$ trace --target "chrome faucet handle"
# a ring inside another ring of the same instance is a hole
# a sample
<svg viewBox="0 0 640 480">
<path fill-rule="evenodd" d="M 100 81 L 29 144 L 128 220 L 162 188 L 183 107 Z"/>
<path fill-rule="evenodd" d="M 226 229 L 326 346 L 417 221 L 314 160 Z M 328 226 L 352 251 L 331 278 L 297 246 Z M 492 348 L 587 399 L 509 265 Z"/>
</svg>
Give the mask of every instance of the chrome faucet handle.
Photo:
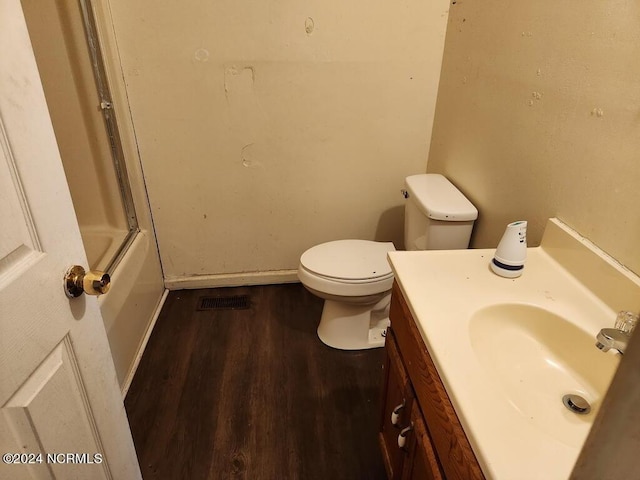
<svg viewBox="0 0 640 480">
<path fill-rule="evenodd" d="M 596 347 L 605 352 L 612 348 L 618 351 L 623 354 L 630 337 L 630 334 L 614 328 L 604 328 L 597 333 L 596 340 Z"/>
<path fill-rule="evenodd" d="M 605 352 L 611 349 L 617 350 L 620 354 L 624 354 L 628 344 L 631 334 L 637 325 L 639 316 L 632 312 L 624 311 L 620 311 L 617 316 L 615 324 L 615 328 L 604 328 L 599 331 L 596 336 L 596 347 Z"/>
<path fill-rule="evenodd" d="M 620 311 L 617 316 L 615 323 L 615 327 L 616 329 L 626 333 L 631 334 L 635 328 L 637 324 L 639 319 L 639 315 L 635 313 L 627 311 Z"/>
</svg>

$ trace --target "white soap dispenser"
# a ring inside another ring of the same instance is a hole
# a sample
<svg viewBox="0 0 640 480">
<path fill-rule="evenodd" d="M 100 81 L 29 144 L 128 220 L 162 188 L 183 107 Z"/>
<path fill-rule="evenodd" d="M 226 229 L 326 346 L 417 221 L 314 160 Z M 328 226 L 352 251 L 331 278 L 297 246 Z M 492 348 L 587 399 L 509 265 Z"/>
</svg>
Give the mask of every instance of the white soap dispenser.
<svg viewBox="0 0 640 480">
<path fill-rule="evenodd" d="M 500 276 L 508 278 L 517 278 L 522 274 L 526 257 L 527 248 L 526 237 L 527 221 L 517 221 L 507 225 L 505 232 L 497 248 L 493 259 L 490 264 L 492 271 Z"/>
</svg>

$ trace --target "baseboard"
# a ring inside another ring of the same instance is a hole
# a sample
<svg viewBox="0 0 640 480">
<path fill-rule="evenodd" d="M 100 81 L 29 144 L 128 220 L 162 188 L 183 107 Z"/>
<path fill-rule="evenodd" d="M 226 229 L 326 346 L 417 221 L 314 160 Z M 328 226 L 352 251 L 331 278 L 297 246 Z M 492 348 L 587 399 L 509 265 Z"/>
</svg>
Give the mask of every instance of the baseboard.
<svg viewBox="0 0 640 480">
<path fill-rule="evenodd" d="M 149 339 L 168 295 L 169 290 L 165 289 L 155 309 L 152 317 L 144 337 L 143 338 L 134 360 L 133 365 L 126 378 L 121 390 L 123 401 L 127 394 L 140 362 L 147 345 Z"/>
<path fill-rule="evenodd" d="M 205 275 L 183 276 L 177 277 L 165 278 L 165 287 L 171 290 L 240 286 L 255 285 L 263 285 L 299 282 L 296 270 L 279 270 L 277 271 L 255 272 L 248 272 L 229 274 Z"/>
</svg>

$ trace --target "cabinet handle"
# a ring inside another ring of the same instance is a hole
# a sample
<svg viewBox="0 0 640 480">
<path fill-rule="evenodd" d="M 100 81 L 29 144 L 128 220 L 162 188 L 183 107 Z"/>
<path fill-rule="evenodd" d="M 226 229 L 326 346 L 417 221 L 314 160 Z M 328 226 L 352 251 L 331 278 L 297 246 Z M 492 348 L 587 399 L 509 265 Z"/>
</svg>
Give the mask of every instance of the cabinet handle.
<svg viewBox="0 0 640 480">
<path fill-rule="evenodd" d="M 406 443 L 406 437 L 408 434 L 413 428 L 413 424 L 412 424 L 401 430 L 400 434 L 398 436 L 398 447 L 402 449 L 403 449 Z"/>
<path fill-rule="evenodd" d="M 403 399 L 402 403 L 394 408 L 391 415 L 391 421 L 392 425 L 397 426 L 398 426 L 399 421 L 400 417 L 400 413 L 404 408 L 406 404 L 406 399 L 403 398 Z"/>
</svg>

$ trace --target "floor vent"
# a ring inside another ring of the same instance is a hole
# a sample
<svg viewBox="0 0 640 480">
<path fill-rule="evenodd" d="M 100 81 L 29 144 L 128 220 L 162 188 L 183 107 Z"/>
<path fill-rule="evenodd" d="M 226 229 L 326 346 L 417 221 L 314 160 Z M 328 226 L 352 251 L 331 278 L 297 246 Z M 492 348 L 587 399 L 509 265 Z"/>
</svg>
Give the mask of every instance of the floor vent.
<svg viewBox="0 0 640 480">
<path fill-rule="evenodd" d="M 212 310 L 244 309 L 250 308 L 251 304 L 249 295 L 235 295 L 237 296 L 214 297 L 200 297 L 198 300 L 198 304 L 197 311 Z"/>
</svg>

